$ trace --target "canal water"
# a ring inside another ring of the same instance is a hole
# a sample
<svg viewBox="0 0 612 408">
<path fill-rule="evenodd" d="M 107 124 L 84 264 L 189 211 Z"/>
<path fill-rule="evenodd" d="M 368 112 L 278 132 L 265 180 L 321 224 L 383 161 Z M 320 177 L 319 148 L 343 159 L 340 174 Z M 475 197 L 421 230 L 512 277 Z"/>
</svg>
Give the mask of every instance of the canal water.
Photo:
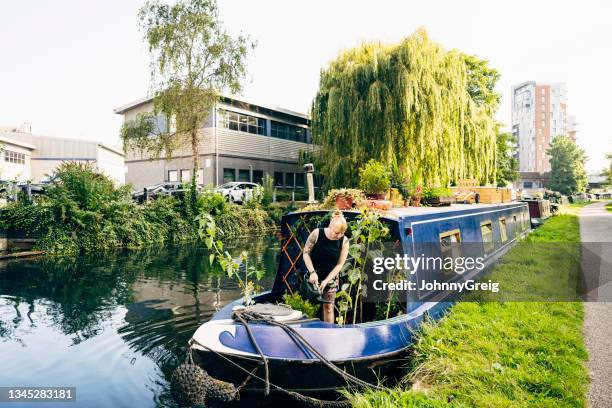
<svg viewBox="0 0 612 408">
<path fill-rule="evenodd" d="M 236 284 L 219 271 L 211 269 L 206 251 L 199 246 L 186 245 L 142 250 L 124 250 L 113 253 L 86 255 L 75 258 L 44 258 L 0 261 L 0 386 L 76 386 L 77 401 L 66 405 L 74 407 L 175 407 L 169 391 L 169 379 L 174 368 L 184 360 L 186 343 L 198 326 L 210 319 L 215 310 L 241 296 Z M 270 287 L 275 274 L 280 243 L 273 238 L 247 240 L 229 246 L 231 254 L 237 256 L 243 250 L 249 251 L 249 262 L 268 272 L 260 283 L 266 289 Z M 59 405 L 39 403 L 38 407 Z"/>
</svg>

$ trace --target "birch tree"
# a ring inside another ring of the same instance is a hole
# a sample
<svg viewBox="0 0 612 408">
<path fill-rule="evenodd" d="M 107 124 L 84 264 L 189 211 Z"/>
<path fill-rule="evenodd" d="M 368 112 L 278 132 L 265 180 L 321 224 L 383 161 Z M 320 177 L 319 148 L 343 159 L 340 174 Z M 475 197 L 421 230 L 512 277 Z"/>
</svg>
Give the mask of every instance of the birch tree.
<svg viewBox="0 0 612 408">
<path fill-rule="evenodd" d="M 256 46 L 244 35 L 233 37 L 226 32 L 218 16 L 216 0 L 181 0 L 171 5 L 156 0 L 146 2 L 137 15 L 151 56 L 150 70 L 154 112 L 140 114 L 133 120 L 125 122 L 121 131 L 124 149 L 146 153 L 155 158 L 171 156 L 176 149 L 190 146 L 192 155 L 192 185 L 196 181 L 199 165 L 201 129 L 219 98 L 225 92 L 240 93 L 246 73 L 246 60 L 249 50 Z M 154 118 L 163 117 L 167 126 L 160 127 Z"/>
</svg>

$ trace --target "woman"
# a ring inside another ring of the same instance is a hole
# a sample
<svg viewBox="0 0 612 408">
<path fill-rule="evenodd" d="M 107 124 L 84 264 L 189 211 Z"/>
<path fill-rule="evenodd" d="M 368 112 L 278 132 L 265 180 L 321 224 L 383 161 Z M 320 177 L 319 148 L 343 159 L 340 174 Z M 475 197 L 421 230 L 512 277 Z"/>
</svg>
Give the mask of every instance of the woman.
<svg viewBox="0 0 612 408">
<path fill-rule="evenodd" d="M 312 231 L 307 240 L 303 254 L 304 262 L 309 273 L 309 282 L 319 286 L 322 293 L 322 297 L 331 302 L 323 305 L 323 317 L 325 322 L 334 323 L 334 305 L 335 295 L 338 289 L 338 275 L 347 258 L 349 249 L 349 240 L 344 234 L 347 228 L 347 223 L 341 211 L 336 210 L 333 215 L 327 228 L 319 228 Z"/>
</svg>

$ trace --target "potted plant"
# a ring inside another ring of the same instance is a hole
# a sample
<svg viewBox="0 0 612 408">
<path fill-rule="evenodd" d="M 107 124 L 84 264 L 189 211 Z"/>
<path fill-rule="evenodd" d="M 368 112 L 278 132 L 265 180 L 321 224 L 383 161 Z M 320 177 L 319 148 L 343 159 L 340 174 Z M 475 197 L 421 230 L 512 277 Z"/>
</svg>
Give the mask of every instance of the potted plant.
<svg viewBox="0 0 612 408">
<path fill-rule="evenodd" d="M 410 199 L 410 183 L 409 179 L 403 177 L 397 169 L 391 173 L 390 181 L 391 179 L 391 187 L 390 191 L 391 201 L 396 205 L 396 201 L 403 203 L 404 206 L 408 206 Z M 401 196 L 396 200 L 393 199 L 394 193 L 394 189 Z"/>
<path fill-rule="evenodd" d="M 417 185 L 410 189 L 410 206 L 420 207 L 420 204 L 423 192 L 421 185 Z"/>
<path fill-rule="evenodd" d="M 425 204 L 433 206 L 446 206 L 450 204 L 455 201 L 452 191 L 448 188 L 442 187 L 426 187 L 423 192 L 423 200 Z"/>
<path fill-rule="evenodd" d="M 383 200 L 385 198 L 385 194 L 391 185 L 387 169 L 383 164 L 375 160 L 371 159 L 366 165 L 359 170 L 359 184 L 361 189 L 365 191 L 367 197 L 371 199 Z"/>
<path fill-rule="evenodd" d="M 363 206 L 364 200 L 363 191 L 356 189 L 348 189 L 345 188 L 341 189 L 333 189 L 329 191 L 327 196 L 322 204 L 323 208 L 336 208 L 340 210 L 346 210 Z"/>
</svg>

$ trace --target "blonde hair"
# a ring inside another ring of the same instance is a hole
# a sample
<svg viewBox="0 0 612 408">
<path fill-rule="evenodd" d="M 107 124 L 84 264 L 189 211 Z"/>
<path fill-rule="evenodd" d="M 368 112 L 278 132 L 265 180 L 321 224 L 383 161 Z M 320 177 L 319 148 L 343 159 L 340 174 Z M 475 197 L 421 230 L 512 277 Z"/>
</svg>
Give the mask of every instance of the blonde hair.
<svg viewBox="0 0 612 408">
<path fill-rule="evenodd" d="M 335 210 L 332 216 L 329 224 L 329 228 L 335 232 L 340 233 L 344 233 L 347 229 L 347 224 L 346 220 L 343 215 L 343 213 L 339 210 Z"/>
</svg>

